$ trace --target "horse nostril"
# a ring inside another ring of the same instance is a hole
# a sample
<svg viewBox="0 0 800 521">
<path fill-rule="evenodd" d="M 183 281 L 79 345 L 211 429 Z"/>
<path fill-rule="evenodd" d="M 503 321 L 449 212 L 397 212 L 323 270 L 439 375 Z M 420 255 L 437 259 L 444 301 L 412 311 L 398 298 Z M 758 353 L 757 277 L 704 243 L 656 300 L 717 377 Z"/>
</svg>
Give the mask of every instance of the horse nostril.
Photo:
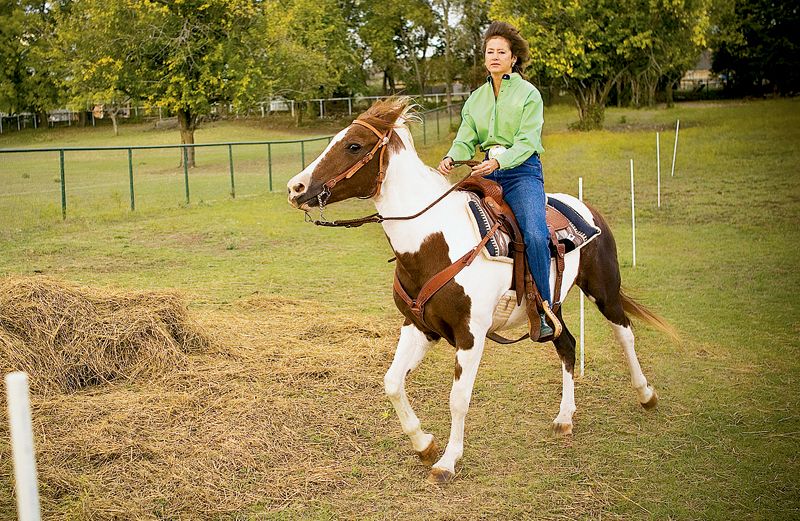
<svg viewBox="0 0 800 521">
<path fill-rule="evenodd" d="M 305 185 L 301 183 L 299 183 L 291 187 L 291 192 L 293 192 L 299 194 L 305 191 Z"/>
</svg>

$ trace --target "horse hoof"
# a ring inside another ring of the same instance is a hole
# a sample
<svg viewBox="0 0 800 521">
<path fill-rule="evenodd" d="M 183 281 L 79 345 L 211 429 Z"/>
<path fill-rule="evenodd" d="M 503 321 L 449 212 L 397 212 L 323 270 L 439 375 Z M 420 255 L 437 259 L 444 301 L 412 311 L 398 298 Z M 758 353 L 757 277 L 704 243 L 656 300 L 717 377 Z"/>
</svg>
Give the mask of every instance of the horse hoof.
<svg viewBox="0 0 800 521">
<path fill-rule="evenodd" d="M 448 470 L 439 468 L 432 468 L 427 478 L 428 482 L 434 484 L 439 485 L 443 485 L 452 482 L 454 478 L 454 473 Z"/>
<path fill-rule="evenodd" d="M 573 423 L 566 423 L 554 422 L 552 429 L 554 436 L 568 436 L 572 435 L 573 427 Z"/>
<path fill-rule="evenodd" d="M 431 466 L 437 461 L 439 457 L 439 453 L 437 445 L 434 438 L 432 439 L 428 447 L 422 451 L 418 451 L 416 452 L 419 458 L 423 464 L 427 466 Z"/>
<path fill-rule="evenodd" d="M 648 401 L 641 404 L 644 409 L 648 410 L 652 409 L 656 407 L 658 403 L 658 396 L 655 390 L 655 389 L 650 388 L 652 389 L 652 395 Z"/>
</svg>

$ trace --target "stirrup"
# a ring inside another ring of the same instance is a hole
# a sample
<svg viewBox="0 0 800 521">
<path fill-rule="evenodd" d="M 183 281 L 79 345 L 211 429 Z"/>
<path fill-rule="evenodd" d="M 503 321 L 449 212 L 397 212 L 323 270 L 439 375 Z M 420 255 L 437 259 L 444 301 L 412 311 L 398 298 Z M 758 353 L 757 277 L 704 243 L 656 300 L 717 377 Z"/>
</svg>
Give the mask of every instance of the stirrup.
<svg viewBox="0 0 800 521">
<path fill-rule="evenodd" d="M 541 337 L 536 341 L 541 342 L 546 341 L 550 341 L 554 340 L 558 338 L 562 332 L 563 328 L 560 322 L 556 316 L 552 311 L 547 301 L 542 301 L 542 307 L 543 311 L 546 317 L 550 322 L 552 326 L 554 332 L 552 336 L 548 337 Z"/>
</svg>

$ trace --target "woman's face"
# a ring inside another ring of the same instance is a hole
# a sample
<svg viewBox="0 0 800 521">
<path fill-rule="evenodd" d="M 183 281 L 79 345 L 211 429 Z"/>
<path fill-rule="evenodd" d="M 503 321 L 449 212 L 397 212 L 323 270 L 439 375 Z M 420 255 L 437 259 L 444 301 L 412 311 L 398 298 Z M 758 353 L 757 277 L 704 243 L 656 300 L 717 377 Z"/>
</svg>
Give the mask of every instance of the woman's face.
<svg viewBox="0 0 800 521">
<path fill-rule="evenodd" d="M 492 74 L 505 74 L 511 72 L 514 60 L 510 47 L 510 43 L 504 37 L 493 37 L 486 43 L 485 52 L 485 65 L 488 71 Z"/>
</svg>

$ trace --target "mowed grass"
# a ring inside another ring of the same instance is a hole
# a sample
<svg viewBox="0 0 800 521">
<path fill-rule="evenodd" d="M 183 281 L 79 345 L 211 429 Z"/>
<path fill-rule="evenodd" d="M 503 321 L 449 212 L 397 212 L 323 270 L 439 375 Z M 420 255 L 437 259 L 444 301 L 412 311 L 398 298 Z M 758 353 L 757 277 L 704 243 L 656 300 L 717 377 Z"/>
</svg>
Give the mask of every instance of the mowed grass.
<svg viewBox="0 0 800 521">
<path fill-rule="evenodd" d="M 624 284 L 634 296 L 673 323 L 683 335 L 678 344 L 645 327 L 637 327 L 637 348 L 644 371 L 662 398 L 657 410 L 647 412 L 637 404 L 619 348 L 599 313 L 587 301 L 586 374 L 576 382 L 576 430 L 571 438 L 553 438 L 548 429 L 560 402 L 560 368 L 553 347 L 523 343 L 506 347 L 488 344 L 467 419 L 465 452 L 454 485 L 430 487 L 380 386 L 402 322 L 391 300 L 392 253 L 379 226 L 347 230 L 314 228 L 286 204 L 281 183 L 271 195 L 263 187 L 233 201 L 227 193 L 227 158 L 209 170 L 208 192 L 185 207 L 179 182 L 174 202 L 128 212 L 123 191 L 115 211 L 77 211 L 62 223 L 58 209 L 37 214 L 39 198 L 0 197 L 0 275 L 43 273 L 81 284 L 110 286 L 120 290 L 177 289 L 185 293 L 204 327 L 222 340 L 214 350 L 194 357 L 194 364 L 232 377 L 212 386 L 202 379 L 119 382 L 70 395 L 34 397 L 46 518 L 59 519 L 162 518 L 254 519 L 521 519 L 792 519 L 800 517 L 798 385 L 800 314 L 797 218 L 800 214 L 800 101 L 781 100 L 680 105 L 672 110 L 607 110 L 607 130 L 589 133 L 570 132 L 571 107 L 547 108 L 544 165 L 547 191 L 576 193 L 578 176 L 584 177 L 584 197 L 608 218 L 617 239 Z M 409 379 L 408 392 L 424 426 L 444 445 L 449 429 L 448 393 L 452 377 L 452 348 L 441 344 Z M 277 402 L 285 412 L 268 425 L 292 451 L 239 461 L 235 472 L 219 474 L 229 444 L 249 446 L 265 426 L 241 429 L 255 407 L 271 409 Z M 156 453 L 143 461 L 111 448 L 101 427 L 122 417 L 129 434 L 153 443 L 175 443 L 175 454 Z M 230 421 L 231 434 L 211 457 L 191 445 L 205 439 L 194 423 L 177 442 L 182 411 L 201 411 L 209 421 Z M 97 131 L 55 133 L 59 144 L 136 144 L 152 139 L 153 131 L 123 127 L 121 138 L 102 137 Z M 261 139 L 268 131 L 254 124 L 230 122 L 209 126 L 206 141 Z M 215 480 L 206 490 L 183 483 L 176 469 L 173 486 L 146 476 L 190 465 L 205 467 Z M 0 515 L 13 514 L 8 446 L 1 441 Z M 5 180 L 52 174 L 22 161 L 11 169 L 1 156 L 0 192 L 11 193 Z M 59 454 L 80 454 L 69 434 L 70 422 L 94 432 L 94 456 L 63 458 Z M 631 264 L 629 159 L 636 165 L 637 266 Z M 655 131 L 661 132 L 662 207 L 656 208 Z M 423 147 L 418 136 L 421 157 L 433 166 L 448 148 L 445 140 Z M 372 211 L 367 202 L 330 207 L 328 218 Z M 239 408 L 204 405 L 210 390 L 238 398 Z M 53 412 L 60 403 L 86 402 L 87 411 L 65 418 Z M 566 323 L 577 336 L 577 296 L 565 303 Z M 676 118 L 682 123 L 674 178 L 669 176 Z M 99 165 L 72 166 L 92 186 Z M 142 491 L 126 502 L 114 502 L 116 489 Z M 283 180 L 299 169 L 299 157 L 288 156 Z M 110 473 L 123 464 L 147 469 L 139 473 Z M 1 147 L 22 146 L 22 135 L 0 141 Z M 124 408 L 139 400 L 145 410 L 138 416 Z M 286 360 L 308 371 L 287 373 Z M 161 161 L 178 172 L 173 157 Z M 269 306 L 251 305 L 263 297 Z"/>
</svg>

